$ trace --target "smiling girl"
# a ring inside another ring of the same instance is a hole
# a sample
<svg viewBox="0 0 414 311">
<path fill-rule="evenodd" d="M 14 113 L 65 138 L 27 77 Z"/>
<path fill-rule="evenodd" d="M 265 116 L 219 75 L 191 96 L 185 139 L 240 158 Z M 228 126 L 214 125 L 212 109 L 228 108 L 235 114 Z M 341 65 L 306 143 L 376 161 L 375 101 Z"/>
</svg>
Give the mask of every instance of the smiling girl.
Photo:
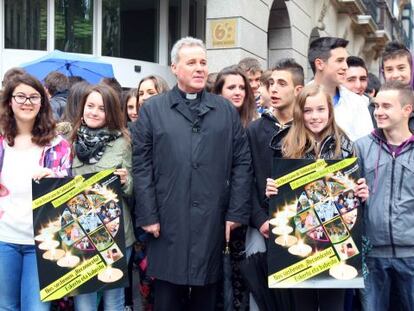
<svg viewBox="0 0 414 311">
<path fill-rule="evenodd" d="M 119 176 L 124 195 L 129 196 L 132 192 L 132 179 L 130 175 L 131 165 L 131 150 L 129 134 L 126 129 L 117 94 L 108 86 L 100 84 L 91 87 L 82 98 L 79 105 L 78 116 L 72 135 L 73 147 L 75 155 L 72 166 L 73 175 L 98 172 L 107 169 L 117 168 L 114 174 Z M 124 310 L 124 288 L 117 288 L 103 291 L 104 310 Z M 134 241 L 133 229 L 129 207 L 123 199 L 123 212 L 127 253 L 127 260 L 131 253 L 131 246 Z M 97 310 L 97 293 L 75 295 L 75 309 L 82 311 Z"/>
<path fill-rule="evenodd" d="M 249 123 L 257 118 L 256 107 L 253 92 L 247 78 L 241 70 L 236 66 L 231 66 L 225 68 L 219 72 L 213 89 L 213 93 L 220 95 L 228 99 L 235 106 L 239 113 L 243 126 L 246 127 Z"/>
<path fill-rule="evenodd" d="M 169 87 L 167 83 L 164 79 L 159 76 L 155 75 L 149 75 L 151 76 L 144 77 L 139 83 L 137 89 L 138 107 L 141 107 L 144 103 L 147 100 L 151 97 L 168 91 Z"/>
<path fill-rule="evenodd" d="M 277 153 L 281 149 L 283 158 L 300 159 L 342 159 L 352 157 L 355 155 L 354 145 L 342 130 L 335 123 L 333 106 L 331 97 L 324 91 L 323 87 L 315 84 L 312 84 L 305 87 L 298 95 L 295 100 L 292 126 L 288 133 L 282 142 L 281 146 L 270 145 Z M 345 289 L 294 289 L 292 292 L 294 299 L 296 310 L 339 310 L 343 311 Z M 368 197 L 368 188 L 363 177 L 357 181 L 357 185 L 354 190 L 356 196 L 360 197 L 364 202 Z M 274 179 L 268 178 L 266 188 L 266 195 L 268 198 L 279 193 L 276 185 Z"/>
<path fill-rule="evenodd" d="M 138 119 L 139 107 L 137 97 L 137 89 L 130 89 L 129 91 L 123 94 L 123 98 L 122 100 L 123 102 L 124 116 L 127 123 L 136 121 Z"/>
<path fill-rule="evenodd" d="M 0 119 L 2 134 L 0 140 L 0 281 L 3 286 L 0 298 L 0 310 L 49 310 L 50 304 L 41 302 L 33 232 L 32 203 L 32 179 L 39 179 L 45 177 L 59 177 L 66 176 L 70 167 L 70 144 L 56 134 L 52 111 L 45 91 L 41 83 L 35 78 L 26 74 L 22 74 L 7 81 L 2 95 L 1 104 L 2 113 Z"/>
</svg>

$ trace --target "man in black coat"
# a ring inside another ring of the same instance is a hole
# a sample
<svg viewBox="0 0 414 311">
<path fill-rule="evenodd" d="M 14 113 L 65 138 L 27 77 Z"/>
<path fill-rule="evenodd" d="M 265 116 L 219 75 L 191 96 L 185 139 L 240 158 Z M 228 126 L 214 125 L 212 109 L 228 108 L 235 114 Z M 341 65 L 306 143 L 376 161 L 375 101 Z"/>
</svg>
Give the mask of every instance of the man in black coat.
<svg viewBox="0 0 414 311">
<path fill-rule="evenodd" d="M 295 97 L 303 87 L 304 83 L 304 77 L 303 68 L 293 59 L 281 59 L 272 69 L 272 73 L 269 80 L 266 85 L 270 95 L 272 111 L 263 113 L 261 117 L 249 125 L 247 132 L 252 156 L 252 160 L 254 171 L 254 180 L 252 194 L 252 211 L 250 224 L 253 226 L 248 228 L 246 240 L 246 255 L 248 256 L 257 252 L 262 252 L 266 251 L 265 240 L 269 234 L 269 224 L 268 205 L 265 196 L 266 179 L 272 175 L 272 165 L 274 156 L 281 156 L 281 152 L 280 147 L 281 141 L 287 133 L 291 125 L 293 116 L 293 108 Z M 251 294 L 250 299 L 250 311 L 259 310 Z M 276 150 L 270 147 L 271 143 Z"/>
<path fill-rule="evenodd" d="M 236 109 L 224 98 L 204 91 L 208 71 L 205 46 L 201 40 L 188 37 L 177 41 L 171 52 L 172 70 L 177 78 L 177 85 L 170 91 L 149 99 L 141 109 L 138 121 L 132 126 L 133 150 L 133 168 L 134 184 L 137 203 L 135 209 L 137 225 L 153 235 L 148 242 L 148 274 L 155 279 L 155 310 L 215 310 L 217 285 L 220 279 L 224 238 L 230 236 L 230 231 L 241 224 L 247 224 L 250 216 L 250 195 L 252 176 L 249 146 Z"/>
</svg>

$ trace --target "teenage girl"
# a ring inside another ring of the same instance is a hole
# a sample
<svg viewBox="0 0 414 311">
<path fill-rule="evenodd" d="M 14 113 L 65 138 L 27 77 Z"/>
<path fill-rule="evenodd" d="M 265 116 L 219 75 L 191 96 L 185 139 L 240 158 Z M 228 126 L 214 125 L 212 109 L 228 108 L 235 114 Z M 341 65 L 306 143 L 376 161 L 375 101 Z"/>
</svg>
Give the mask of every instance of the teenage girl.
<svg viewBox="0 0 414 311">
<path fill-rule="evenodd" d="M 304 89 L 297 96 L 295 101 L 292 126 L 285 138 L 282 141 L 281 146 L 270 146 L 275 150 L 281 150 L 282 158 L 303 159 L 342 159 L 352 157 L 355 155 L 354 145 L 342 130 L 336 124 L 334 118 L 334 111 L 331 97 L 324 91 L 322 87 L 315 84 L 304 87 Z M 296 310 L 344 311 L 344 301 L 345 289 L 296 289 L 292 291 Z M 354 190 L 356 195 L 364 201 L 368 198 L 368 188 L 364 178 L 357 180 L 357 185 Z M 276 185 L 274 179 L 267 178 L 266 195 L 268 198 L 279 193 Z"/>
<path fill-rule="evenodd" d="M 117 168 L 115 174 L 119 176 L 123 193 L 127 196 L 132 193 L 132 179 L 130 175 L 131 165 L 131 148 L 129 135 L 127 131 L 118 96 L 112 88 L 106 85 L 100 84 L 91 87 L 86 91 L 79 104 L 78 117 L 73 130 L 72 136 L 74 155 L 72 170 L 73 175 L 97 172 L 107 169 Z M 124 288 L 117 288 L 103 291 L 104 310 L 124 310 Z M 123 213 L 125 229 L 125 235 L 127 251 L 125 255 L 128 262 L 131 251 L 131 247 L 135 240 L 131 218 L 130 208 L 123 199 Z M 97 293 L 75 295 L 75 309 L 81 311 L 97 311 Z"/>
<path fill-rule="evenodd" d="M 0 140 L 0 281 L 3 285 L 0 298 L 0 310 L 49 310 L 50 304 L 41 302 L 36 259 L 33 229 L 32 206 L 32 179 L 39 179 L 45 177 L 60 177 L 68 175 L 71 157 L 70 144 L 55 133 L 55 124 L 47 95 L 41 83 L 35 78 L 27 74 L 20 74 L 7 81 L 2 96 L 0 105 L 2 112 L 0 118 L 1 133 Z"/>
</svg>

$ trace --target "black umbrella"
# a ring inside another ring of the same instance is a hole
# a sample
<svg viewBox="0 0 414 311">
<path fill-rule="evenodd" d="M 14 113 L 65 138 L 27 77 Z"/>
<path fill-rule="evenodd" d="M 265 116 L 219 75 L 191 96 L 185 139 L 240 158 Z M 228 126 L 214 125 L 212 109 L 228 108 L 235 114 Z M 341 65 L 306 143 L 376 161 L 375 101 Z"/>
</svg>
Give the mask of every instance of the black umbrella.
<svg viewBox="0 0 414 311">
<path fill-rule="evenodd" d="M 268 289 L 267 253 L 259 252 L 246 258 L 240 265 L 240 270 L 242 275 L 258 306 L 261 311 L 289 310 L 293 310 L 293 298 L 289 289 Z"/>
<path fill-rule="evenodd" d="M 233 298 L 232 275 L 232 270 L 230 252 L 229 243 L 227 240 L 226 244 L 225 249 L 223 253 L 223 296 L 224 311 L 233 311 Z"/>
</svg>

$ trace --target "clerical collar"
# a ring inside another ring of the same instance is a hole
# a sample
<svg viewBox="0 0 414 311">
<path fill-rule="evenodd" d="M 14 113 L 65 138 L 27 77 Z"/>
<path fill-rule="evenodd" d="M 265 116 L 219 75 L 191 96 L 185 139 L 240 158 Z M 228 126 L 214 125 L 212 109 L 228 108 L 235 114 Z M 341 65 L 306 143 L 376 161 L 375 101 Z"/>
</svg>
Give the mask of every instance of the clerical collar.
<svg viewBox="0 0 414 311">
<path fill-rule="evenodd" d="M 188 93 L 184 92 L 178 88 L 178 90 L 180 94 L 182 97 L 183 98 L 187 100 L 195 100 L 199 98 L 201 98 L 202 91 L 195 93 Z"/>
</svg>

